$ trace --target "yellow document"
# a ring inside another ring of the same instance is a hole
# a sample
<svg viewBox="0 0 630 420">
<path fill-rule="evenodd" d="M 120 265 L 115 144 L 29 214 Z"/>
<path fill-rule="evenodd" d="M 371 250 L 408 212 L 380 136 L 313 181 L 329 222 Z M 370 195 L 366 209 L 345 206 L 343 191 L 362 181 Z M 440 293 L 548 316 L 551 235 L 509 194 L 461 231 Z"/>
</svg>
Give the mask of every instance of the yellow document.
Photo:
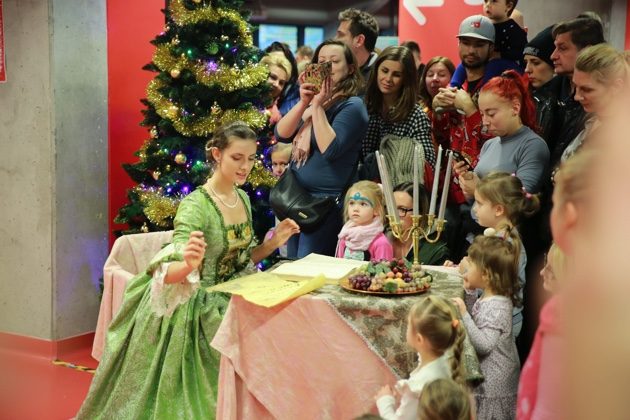
<svg viewBox="0 0 630 420">
<path fill-rule="evenodd" d="M 326 282 L 325 276 L 319 275 L 307 280 L 295 281 L 291 281 L 283 279 L 273 274 L 264 272 L 254 274 L 234 279 L 208 288 L 207 290 L 235 294 L 242 296 L 246 300 L 260 306 L 271 307 L 303 295 L 323 286 Z"/>
</svg>

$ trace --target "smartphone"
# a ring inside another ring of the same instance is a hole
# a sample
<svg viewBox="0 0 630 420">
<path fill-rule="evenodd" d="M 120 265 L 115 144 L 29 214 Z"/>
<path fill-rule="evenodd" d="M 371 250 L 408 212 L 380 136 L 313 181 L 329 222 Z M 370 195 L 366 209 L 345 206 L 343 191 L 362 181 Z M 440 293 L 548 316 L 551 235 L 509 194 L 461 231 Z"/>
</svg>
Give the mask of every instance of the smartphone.
<svg viewBox="0 0 630 420">
<path fill-rule="evenodd" d="M 463 162 L 471 169 L 473 169 L 472 163 L 470 158 L 469 158 L 464 154 L 458 151 L 452 150 L 453 155 L 453 159 L 457 162 Z"/>
<path fill-rule="evenodd" d="M 308 63 L 305 68 L 305 73 L 304 82 L 315 84 L 315 92 L 318 93 L 321 89 L 322 83 L 330 76 L 331 72 L 331 62 L 323 62 L 321 63 Z"/>
</svg>

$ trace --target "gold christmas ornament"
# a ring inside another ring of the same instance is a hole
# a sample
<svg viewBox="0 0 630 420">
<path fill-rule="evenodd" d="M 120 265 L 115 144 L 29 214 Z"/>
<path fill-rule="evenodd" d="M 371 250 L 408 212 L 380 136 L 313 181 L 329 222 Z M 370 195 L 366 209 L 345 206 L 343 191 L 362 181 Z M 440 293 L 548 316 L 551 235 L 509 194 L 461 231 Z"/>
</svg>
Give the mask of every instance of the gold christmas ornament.
<svg viewBox="0 0 630 420">
<path fill-rule="evenodd" d="M 171 171 L 171 165 L 169 164 L 168 163 L 165 167 L 165 169 L 167 172 Z"/>
<path fill-rule="evenodd" d="M 183 152 L 179 152 L 175 157 L 174 160 L 177 164 L 182 165 L 186 163 L 187 161 L 187 157 Z"/>
<path fill-rule="evenodd" d="M 146 233 L 150 232 L 149 231 L 149 229 L 146 223 L 147 222 L 143 223 L 142 227 L 141 228 L 141 232 Z"/>
<path fill-rule="evenodd" d="M 156 127 L 155 126 L 151 128 L 150 133 L 151 137 L 153 138 L 157 138 L 158 136 L 158 132 Z"/>
<path fill-rule="evenodd" d="M 153 179 L 157 181 L 157 179 L 158 181 L 161 174 L 161 172 L 159 171 L 153 171 L 152 174 Z"/>
<path fill-rule="evenodd" d="M 180 70 L 175 68 L 176 69 L 172 69 L 170 72 L 171 77 L 176 78 L 178 78 L 180 75 Z"/>
<path fill-rule="evenodd" d="M 166 114 L 169 119 L 173 120 L 178 117 L 179 112 L 179 108 L 175 105 L 170 105 L 167 109 Z"/>
</svg>

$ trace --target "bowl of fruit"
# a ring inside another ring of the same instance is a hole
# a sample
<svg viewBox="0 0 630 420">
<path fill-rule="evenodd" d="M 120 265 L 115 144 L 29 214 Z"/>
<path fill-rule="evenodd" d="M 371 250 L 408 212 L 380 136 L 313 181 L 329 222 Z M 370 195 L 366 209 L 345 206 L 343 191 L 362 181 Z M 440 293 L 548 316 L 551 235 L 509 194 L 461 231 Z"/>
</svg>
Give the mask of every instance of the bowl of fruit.
<svg viewBox="0 0 630 420">
<path fill-rule="evenodd" d="M 421 268 L 420 264 L 415 265 L 404 259 L 371 261 L 367 266 L 360 268 L 348 277 L 341 280 L 340 286 L 344 289 L 352 292 L 385 296 L 395 296 L 417 294 L 426 292 L 430 287 L 432 280 L 432 276 Z"/>
</svg>

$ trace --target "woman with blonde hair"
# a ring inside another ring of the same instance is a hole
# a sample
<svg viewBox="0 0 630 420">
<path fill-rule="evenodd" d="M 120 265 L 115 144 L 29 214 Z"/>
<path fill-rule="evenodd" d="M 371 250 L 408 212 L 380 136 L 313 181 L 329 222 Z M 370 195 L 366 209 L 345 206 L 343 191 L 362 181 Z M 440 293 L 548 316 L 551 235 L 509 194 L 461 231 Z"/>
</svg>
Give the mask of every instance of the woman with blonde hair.
<svg viewBox="0 0 630 420">
<path fill-rule="evenodd" d="M 617 50 L 609 44 L 603 43 L 583 48 L 577 57 L 572 81 L 575 86 L 575 100 L 581 104 L 588 117 L 585 127 L 567 147 L 562 154 L 561 161 L 565 160 L 580 148 L 589 134 L 598 128 L 602 122 L 612 115 L 616 108 L 616 99 L 628 94 L 629 74 L 628 66 L 625 53 Z"/>
<path fill-rule="evenodd" d="M 270 114 L 269 124 L 272 125 L 278 122 L 281 117 L 277 104 L 283 90 L 291 78 L 292 74 L 291 69 L 291 63 L 283 56 L 276 54 L 270 54 L 264 56 L 259 63 L 265 65 L 269 69 L 269 73 L 267 81 L 271 88 L 272 104 L 266 109 Z"/>
</svg>

